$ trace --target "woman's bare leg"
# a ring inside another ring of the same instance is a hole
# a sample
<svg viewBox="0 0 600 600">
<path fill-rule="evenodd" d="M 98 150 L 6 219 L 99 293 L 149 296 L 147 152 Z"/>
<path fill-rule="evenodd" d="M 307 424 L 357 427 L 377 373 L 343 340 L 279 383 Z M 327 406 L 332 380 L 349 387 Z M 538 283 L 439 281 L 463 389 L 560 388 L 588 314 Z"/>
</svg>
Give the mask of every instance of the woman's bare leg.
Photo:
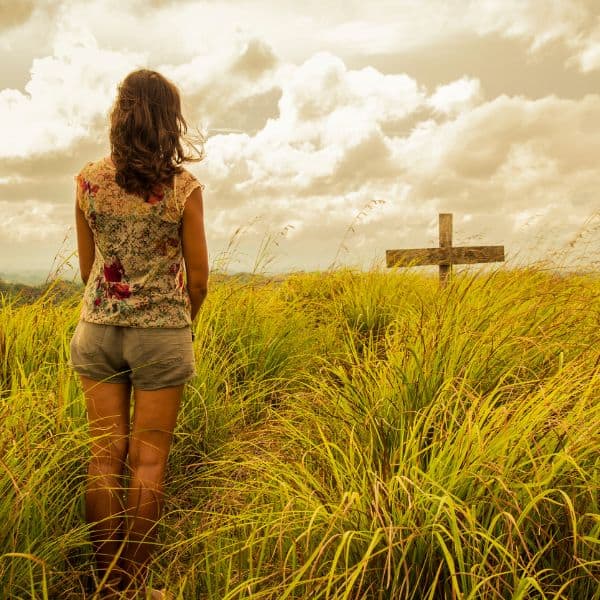
<svg viewBox="0 0 600 600">
<path fill-rule="evenodd" d="M 126 503 L 127 523 L 127 542 L 120 558 L 120 567 L 130 580 L 125 582 L 127 586 L 138 588 L 142 587 L 147 577 L 147 567 L 156 548 L 156 524 L 161 515 L 164 499 L 163 484 L 172 437 L 183 392 L 184 384 L 178 386 L 153 390 L 138 390 L 134 388 L 134 413 L 129 445 L 128 461 L 130 470 L 130 481 Z"/>
<path fill-rule="evenodd" d="M 121 496 L 125 463 L 128 447 L 131 384 L 127 383 L 102 383 L 80 375 L 85 396 L 91 439 L 91 459 L 89 463 L 85 497 L 86 521 L 91 524 L 91 539 L 99 575 L 102 581 L 119 550 L 123 536 L 123 522 L 124 508 Z M 115 586 L 119 586 L 120 576 L 115 566 L 108 575 L 107 580 Z"/>
</svg>

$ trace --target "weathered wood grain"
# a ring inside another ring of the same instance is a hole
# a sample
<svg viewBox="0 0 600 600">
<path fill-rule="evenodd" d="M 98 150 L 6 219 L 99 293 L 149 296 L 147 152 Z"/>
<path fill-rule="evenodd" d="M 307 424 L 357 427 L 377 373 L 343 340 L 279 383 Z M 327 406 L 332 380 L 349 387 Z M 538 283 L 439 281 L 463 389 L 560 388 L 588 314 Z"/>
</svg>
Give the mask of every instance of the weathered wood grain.
<svg viewBox="0 0 600 600">
<path fill-rule="evenodd" d="M 453 218 L 452 214 L 446 213 L 441 213 L 439 216 L 439 242 L 440 248 L 447 249 L 452 247 L 453 227 Z M 439 263 L 439 273 L 440 283 L 444 288 L 448 281 L 449 276 L 451 272 L 451 262 L 449 263 Z"/>
<path fill-rule="evenodd" d="M 445 287 L 452 271 L 452 266 L 456 264 L 473 264 L 495 262 L 501 262 L 505 260 L 503 246 L 487 246 L 453 247 L 453 215 L 449 213 L 440 213 L 439 218 L 439 248 L 430 248 L 386 250 L 386 261 L 387 267 L 400 267 L 438 265 L 441 288 Z"/>
<path fill-rule="evenodd" d="M 464 247 L 460 247 L 392 250 L 386 250 L 386 257 L 387 267 L 400 266 L 418 266 L 435 265 L 450 266 L 456 264 L 471 264 L 495 262 L 501 262 L 505 259 L 503 246 L 480 246 Z"/>
</svg>

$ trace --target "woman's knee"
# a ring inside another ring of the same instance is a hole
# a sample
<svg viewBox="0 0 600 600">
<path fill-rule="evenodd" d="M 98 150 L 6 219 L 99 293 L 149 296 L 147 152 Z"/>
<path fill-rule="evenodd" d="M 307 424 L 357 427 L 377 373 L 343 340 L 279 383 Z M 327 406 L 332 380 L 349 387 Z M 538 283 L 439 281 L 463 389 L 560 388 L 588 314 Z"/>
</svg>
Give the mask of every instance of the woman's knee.
<svg viewBox="0 0 600 600">
<path fill-rule="evenodd" d="M 90 462 L 96 469 L 116 473 L 121 472 L 125 464 L 129 448 L 129 441 L 127 435 L 112 436 L 112 439 L 104 440 L 92 444 L 91 451 L 91 458 Z"/>
<path fill-rule="evenodd" d="M 160 465 L 145 465 L 141 464 L 134 467 L 131 472 L 130 483 L 130 487 L 138 490 L 142 492 L 147 491 L 158 496 L 162 496 L 164 489 L 165 469 Z"/>
<path fill-rule="evenodd" d="M 129 451 L 128 462 L 131 477 L 143 483 L 144 487 L 156 488 L 162 485 L 166 469 L 168 450 L 162 450 L 153 445 L 136 440 L 132 440 Z"/>
<path fill-rule="evenodd" d="M 119 477 L 124 473 L 125 461 L 122 457 L 111 457 L 101 456 L 99 457 L 92 457 L 88 464 L 88 476 L 95 478 L 108 478 Z"/>
</svg>

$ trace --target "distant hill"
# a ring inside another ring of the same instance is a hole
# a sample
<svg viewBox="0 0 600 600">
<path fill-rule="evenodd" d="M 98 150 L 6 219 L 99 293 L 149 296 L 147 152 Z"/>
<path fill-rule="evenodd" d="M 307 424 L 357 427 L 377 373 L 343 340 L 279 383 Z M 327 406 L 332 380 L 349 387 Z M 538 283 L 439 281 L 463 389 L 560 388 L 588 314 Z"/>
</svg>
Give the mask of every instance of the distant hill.
<svg viewBox="0 0 600 600">
<path fill-rule="evenodd" d="M 32 303 L 45 294 L 47 294 L 49 299 L 54 303 L 58 303 L 83 291 L 83 285 L 60 279 L 55 280 L 42 284 L 33 286 L 22 283 L 14 283 L 5 281 L 0 278 L 0 295 L 15 301 L 16 305 Z"/>
<path fill-rule="evenodd" d="M 53 302 L 60 302 L 68 298 L 83 294 L 84 286 L 82 282 L 76 283 L 59 278 L 46 283 L 39 283 L 35 285 L 19 282 L 7 281 L 0 276 L 0 294 L 15 300 L 17 305 L 33 303 L 50 289 L 49 296 Z M 243 285 L 251 283 L 265 284 L 269 282 L 281 283 L 288 275 L 277 275 L 269 276 L 244 272 L 231 274 L 216 272 L 210 274 L 209 284 L 216 285 L 223 283 L 239 283 Z"/>
</svg>

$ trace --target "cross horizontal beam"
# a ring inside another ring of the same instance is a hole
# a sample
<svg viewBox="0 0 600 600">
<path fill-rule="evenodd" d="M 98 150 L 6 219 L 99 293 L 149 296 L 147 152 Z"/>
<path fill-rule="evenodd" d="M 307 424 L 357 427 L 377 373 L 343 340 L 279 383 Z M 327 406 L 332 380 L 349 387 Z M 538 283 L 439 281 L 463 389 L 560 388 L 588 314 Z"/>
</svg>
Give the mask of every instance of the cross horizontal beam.
<svg viewBox="0 0 600 600">
<path fill-rule="evenodd" d="M 455 247 L 393 250 L 386 250 L 386 259 L 387 267 L 400 266 L 450 265 L 461 264 L 473 264 L 495 262 L 501 262 L 505 260 L 504 253 L 504 246 L 478 246 L 464 247 L 459 246 Z"/>
</svg>

